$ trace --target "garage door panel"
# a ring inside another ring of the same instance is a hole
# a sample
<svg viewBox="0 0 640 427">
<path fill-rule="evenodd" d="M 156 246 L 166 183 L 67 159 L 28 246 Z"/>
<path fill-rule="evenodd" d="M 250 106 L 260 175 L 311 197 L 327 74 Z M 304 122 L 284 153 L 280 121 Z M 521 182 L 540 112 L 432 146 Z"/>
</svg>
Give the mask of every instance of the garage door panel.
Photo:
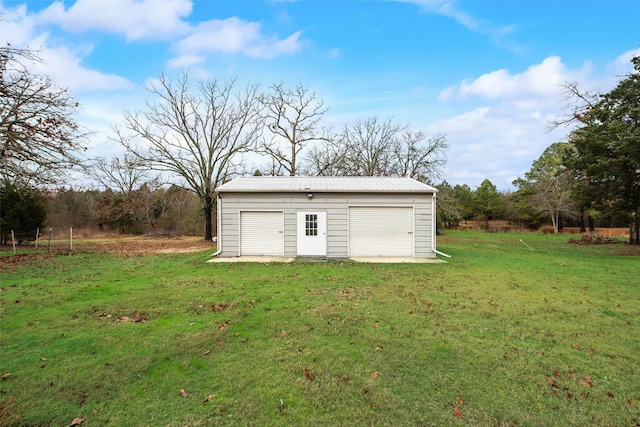
<svg viewBox="0 0 640 427">
<path fill-rule="evenodd" d="M 349 207 L 349 242 L 350 256 L 367 256 L 371 257 L 382 256 L 413 256 L 413 208 L 409 207 Z"/>
<path fill-rule="evenodd" d="M 284 221 L 282 212 L 258 212 L 246 211 L 240 213 L 240 256 L 282 256 L 284 252 Z"/>
</svg>

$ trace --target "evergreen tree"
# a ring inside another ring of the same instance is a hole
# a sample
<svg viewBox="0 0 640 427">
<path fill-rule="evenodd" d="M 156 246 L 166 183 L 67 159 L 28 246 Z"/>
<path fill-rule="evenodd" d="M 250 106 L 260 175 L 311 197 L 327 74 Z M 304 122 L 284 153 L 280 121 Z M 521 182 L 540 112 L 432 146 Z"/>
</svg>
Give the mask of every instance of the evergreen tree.
<svg viewBox="0 0 640 427">
<path fill-rule="evenodd" d="M 474 200 L 475 212 L 484 218 L 486 227 L 488 224 L 489 219 L 495 219 L 499 208 L 500 194 L 497 190 L 496 186 L 489 180 L 486 178 L 476 190 Z"/>
<path fill-rule="evenodd" d="M 640 245 L 640 57 L 634 57 L 632 61 L 635 71 L 619 82 L 613 90 L 600 96 L 598 101 L 578 118 L 583 125 L 572 133 L 571 140 L 577 151 L 564 159 L 568 167 L 576 171 L 578 181 L 582 183 L 580 191 L 583 198 L 592 200 L 597 207 L 612 211 L 623 212 L 627 215 L 630 232 L 630 244 Z"/>
<path fill-rule="evenodd" d="M 39 193 L 30 187 L 17 185 L 5 179 L 0 186 L 0 243 L 5 244 L 11 241 L 11 232 L 13 231 L 16 240 L 20 243 L 27 241 L 34 240 L 38 229 L 42 229 L 46 218 L 46 206 Z"/>
<path fill-rule="evenodd" d="M 474 195 L 472 189 L 466 184 L 456 184 L 453 189 L 453 193 L 457 203 L 457 207 L 461 217 L 464 220 L 469 220 L 473 219 L 474 213 Z"/>
</svg>

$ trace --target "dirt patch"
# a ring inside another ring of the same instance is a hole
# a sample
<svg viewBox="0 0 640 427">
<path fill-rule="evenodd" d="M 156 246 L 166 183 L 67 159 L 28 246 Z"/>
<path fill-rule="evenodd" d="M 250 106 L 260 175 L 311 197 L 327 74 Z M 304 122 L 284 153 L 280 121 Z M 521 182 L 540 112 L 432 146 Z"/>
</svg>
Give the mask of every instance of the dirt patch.
<svg viewBox="0 0 640 427">
<path fill-rule="evenodd" d="M 208 248 L 215 249 L 215 243 L 205 241 L 200 237 L 162 238 L 131 237 L 131 238 L 96 240 L 78 246 L 87 251 L 103 252 L 123 254 L 167 254 L 190 253 L 197 252 Z"/>
<path fill-rule="evenodd" d="M 37 251 L 34 244 L 17 246 L 19 253 L 0 256 L 0 271 L 5 271 L 19 265 L 37 262 L 46 258 L 64 253 L 89 252 L 113 253 L 125 256 L 134 255 L 169 254 L 175 254 L 192 253 L 208 249 L 215 250 L 216 244 L 212 242 L 208 242 L 199 237 L 161 238 L 137 237 L 130 237 L 116 238 L 110 237 L 75 241 L 71 250 L 69 241 L 57 240 L 40 244 Z M 11 251 L 12 246 L 2 246 L 0 250 Z"/>
<path fill-rule="evenodd" d="M 38 261 L 42 260 L 50 256 L 49 254 L 37 253 L 20 253 L 14 255 L 0 256 L 0 272 L 7 271 L 12 269 L 19 265 L 27 263 L 34 263 Z"/>
</svg>

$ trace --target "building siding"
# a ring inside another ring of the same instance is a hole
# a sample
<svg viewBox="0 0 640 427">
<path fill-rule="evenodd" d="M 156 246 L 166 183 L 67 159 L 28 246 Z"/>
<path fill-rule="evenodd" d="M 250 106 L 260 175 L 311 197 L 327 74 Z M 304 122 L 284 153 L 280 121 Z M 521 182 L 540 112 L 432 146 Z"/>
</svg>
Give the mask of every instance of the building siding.
<svg viewBox="0 0 640 427">
<path fill-rule="evenodd" d="M 284 256 L 295 257 L 297 249 L 296 222 L 296 212 L 303 210 L 327 211 L 327 258 L 345 258 L 349 257 L 348 236 L 348 206 L 410 206 L 414 208 L 414 253 L 416 257 L 428 258 L 435 257 L 433 240 L 432 194 L 426 193 L 421 194 L 411 193 L 404 194 L 348 193 L 313 193 L 313 199 L 308 199 L 306 193 L 236 193 L 226 192 L 220 194 L 219 216 L 221 230 L 217 230 L 222 257 L 234 257 L 239 255 L 239 211 L 282 211 L 284 215 Z"/>
</svg>

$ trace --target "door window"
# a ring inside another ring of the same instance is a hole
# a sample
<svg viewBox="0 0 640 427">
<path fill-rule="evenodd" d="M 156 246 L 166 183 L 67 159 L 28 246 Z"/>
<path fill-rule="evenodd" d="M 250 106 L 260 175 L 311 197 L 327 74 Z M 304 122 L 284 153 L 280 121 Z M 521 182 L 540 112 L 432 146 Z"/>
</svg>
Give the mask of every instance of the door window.
<svg viewBox="0 0 640 427">
<path fill-rule="evenodd" d="M 306 236 L 317 236 L 318 234 L 318 215 L 316 214 L 306 214 L 305 217 L 305 232 Z"/>
</svg>

